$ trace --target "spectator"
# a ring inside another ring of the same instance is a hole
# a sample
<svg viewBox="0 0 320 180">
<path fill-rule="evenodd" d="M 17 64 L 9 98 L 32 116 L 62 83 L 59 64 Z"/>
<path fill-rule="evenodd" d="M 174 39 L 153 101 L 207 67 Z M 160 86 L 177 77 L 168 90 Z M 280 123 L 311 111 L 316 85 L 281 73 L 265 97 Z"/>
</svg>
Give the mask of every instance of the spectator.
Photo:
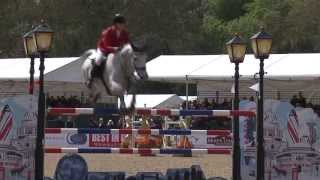
<svg viewBox="0 0 320 180">
<path fill-rule="evenodd" d="M 103 118 L 99 118 L 98 128 L 106 128 L 107 126 L 104 121 Z"/>
<path fill-rule="evenodd" d="M 53 96 L 49 96 L 51 97 L 47 98 L 47 106 L 52 107 L 81 107 L 81 103 L 77 96 L 70 96 L 69 98 L 65 98 L 63 95 L 62 97 L 58 96 L 55 98 Z"/>
<path fill-rule="evenodd" d="M 297 95 L 293 95 L 293 96 L 290 102 L 292 105 L 296 107 L 296 106 L 298 102 L 298 100 Z"/>
<path fill-rule="evenodd" d="M 231 109 L 231 105 L 227 98 L 224 98 L 224 100 L 222 104 L 221 105 L 222 107 L 220 108 L 225 109 Z"/>
<path fill-rule="evenodd" d="M 303 96 L 301 91 L 300 90 L 298 100 L 297 101 L 301 106 L 302 107 L 306 107 L 306 98 L 304 97 Z"/>
<path fill-rule="evenodd" d="M 192 108 L 190 109 L 199 109 L 199 104 L 197 100 L 193 100 L 192 104 Z"/>
<path fill-rule="evenodd" d="M 208 98 L 204 98 L 204 101 L 202 102 L 202 106 L 204 109 L 208 109 L 210 105 L 209 100 L 208 102 Z"/>
<path fill-rule="evenodd" d="M 107 127 L 108 129 L 112 129 L 115 128 L 113 120 L 109 119 L 108 124 L 107 122 Z"/>
<path fill-rule="evenodd" d="M 214 98 L 211 100 L 210 109 L 215 109 L 217 106 L 217 104 Z"/>
<path fill-rule="evenodd" d="M 69 116 L 67 119 L 65 126 L 67 128 L 74 128 L 74 123 L 71 117 Z"/>
<path fill-rule="evenodd" d="M 182 106 L 182 109 L 186 109 L 186 105 L 187 103 L 188 102 L 184 101 L 181 106 Z"/>
<path fill-rule="evenodd" d="M 255 100 L 253 96 L 252 95 L 249 99 L 249 101 L 250 101 L 254 102 Z"/>
<path fill-rule="evenodd" d="M 93 118 L 91 119 L 90 119 L 89 123 L 89 127 L 94 128 L 98 127 L 98 122 Z"/>
<path fill-rule="evenodd" d="M 64 105 L 68 106 L 68 103 L 65 97 L 66 96 L 62 96 L 60 102 L 61 100 L 61 104 Z"/>
</svg>

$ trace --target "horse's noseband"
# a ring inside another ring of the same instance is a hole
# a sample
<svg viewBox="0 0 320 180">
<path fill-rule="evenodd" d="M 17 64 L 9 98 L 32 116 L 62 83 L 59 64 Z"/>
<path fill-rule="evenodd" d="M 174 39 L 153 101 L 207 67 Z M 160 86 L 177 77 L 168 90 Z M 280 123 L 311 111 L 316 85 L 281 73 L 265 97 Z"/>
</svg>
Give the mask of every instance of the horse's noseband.
<svg viewBox="0 0 320 180">
<path fill-rule="evenodd" d="M 141 67 L 135 66 L 135 69 L 138 71 L 145 71 L 146 69 L 146 67 L 145 66 Z"/>
</svg>

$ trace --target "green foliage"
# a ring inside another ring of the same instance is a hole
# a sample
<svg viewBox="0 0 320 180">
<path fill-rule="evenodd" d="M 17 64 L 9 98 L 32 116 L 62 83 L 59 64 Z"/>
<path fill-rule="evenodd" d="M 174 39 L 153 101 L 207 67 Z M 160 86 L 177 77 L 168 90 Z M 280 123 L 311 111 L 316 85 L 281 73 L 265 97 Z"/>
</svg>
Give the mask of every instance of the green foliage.
<svg viewBox="0 0 320 180">
<path fill-rule="evenodd" d="M 259 30 L 259 26 L 263 25 L 273 37 L 273 53 L 302 52 L 317 52 L 320 48 L 320 38 L 319 34 L 320 26 L 320 0 L 314 0 L 164 0 L 160 1 L 152 0 L 46 0 L 26 1 L 22 0 L 0 0 L 0 57 L 24 57 L 22 35 L 43 19 L 48 23 L 55 32 L 53 48 L 49 56 L 78 56 L 87 49 L 95 48 L 102 29 L 111 24 L 113 14 L 120 12 L 126 15 L 128 19 L 131 36 L 133 40 L 144 38 L 149 43 L 148 55 L 152 58 L 162 54 L 200 54 L 225 53 L 225 42 L 230 39 L 233 34 L 237 32 L 247 39 Z"/>
<path fill-rule="evenodd" d="M 224 21 L 229 21 L 237 18 L 245 14 L 246 13 L 245 4 L 251 1 L 249 0 L 210 0 L 208 1 L 209 9 L 209 13 L 214 16 L 218 19 Z"/>
</svg>

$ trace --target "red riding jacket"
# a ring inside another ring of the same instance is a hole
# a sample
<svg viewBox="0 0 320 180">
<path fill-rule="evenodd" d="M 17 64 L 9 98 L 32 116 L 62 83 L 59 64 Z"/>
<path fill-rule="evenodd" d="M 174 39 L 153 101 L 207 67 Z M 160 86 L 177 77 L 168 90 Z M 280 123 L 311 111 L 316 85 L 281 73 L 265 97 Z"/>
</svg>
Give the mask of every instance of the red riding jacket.
<svg viewBox="0 0 320 180">
<path fill-rule="evenodd" d="M 121 31 L 119 36 L 117 35 L 117 31 L 118 31 L 115 26 L 111 26 L 103 30 L 103 31 L 97 45 L 100 50 L 104 53 L 107 54 L 115 52 L 114 47 L 120 47 L 128 43 L 129 43 L 129 35 L 127 31 Z"/>
</svg>

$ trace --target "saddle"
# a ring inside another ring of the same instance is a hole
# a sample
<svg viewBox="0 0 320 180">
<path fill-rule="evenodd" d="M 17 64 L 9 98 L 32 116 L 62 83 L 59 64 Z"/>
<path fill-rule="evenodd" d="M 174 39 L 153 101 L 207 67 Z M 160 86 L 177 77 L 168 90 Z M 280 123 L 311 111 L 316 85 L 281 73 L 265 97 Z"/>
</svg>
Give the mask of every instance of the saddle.
<svg viewBox="0 0 320 180">
<path fill-rule="evenodd" d="M 104 58 L 100 65 L 96 65 L 95 60 L 94 58 L 91 58 L 91 62 L 93 69 L 92 67 L 91 73 L 91 77 L 87 86 L 90 88 L 91 88 L 93 79 L 97 78 L 101 80 L 106 90 L 107 94 L 111 95 L 111 92 L 108 86 L 107 85 L 105 80 L 103 76 L 103 73 L 105 70 L 107 58 Z"/>
<path fill-rule="evenodd" d="M 107 59 L 105 58 L 99 66 L 97 65 L 96 64 L 94 59 L 91 59 L 91 63 L 93 68 L 92 69 L 91 75 L 92 79 L 95 78 L 102 78 L 103 76 L 103 72 L 105 71 L 106 61 Z"/>
</svg>

